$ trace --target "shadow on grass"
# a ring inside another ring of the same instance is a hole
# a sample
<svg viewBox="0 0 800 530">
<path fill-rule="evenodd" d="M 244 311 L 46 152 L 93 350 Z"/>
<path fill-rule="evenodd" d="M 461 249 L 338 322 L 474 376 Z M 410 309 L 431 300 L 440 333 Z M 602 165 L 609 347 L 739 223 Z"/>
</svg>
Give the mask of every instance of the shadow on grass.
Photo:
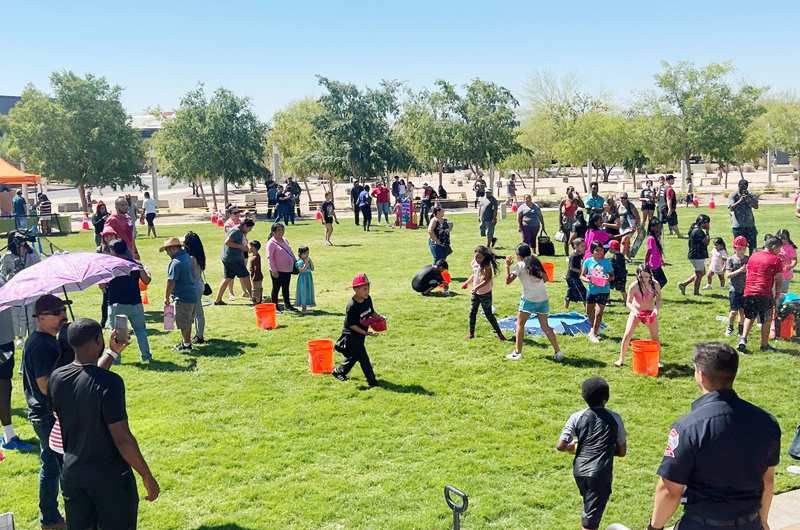
<svg viewBox="0 0 800 530">
<path fill-rule="evenodd" d="M 670 379 L 677 378 L 690 377 L 694 375 L 694 369 L 692 366 L 685 364 L 669 363 L 665 363 L 662 368 L 659 369 L 659 376 L 661 376 Z"/>
<path fill-rule="evenodd" d="M 379 379 L 380 388 L 399 393 L 410 393 L 429 396 L 434 396 L 435 393 L 427 390 L 420 385 L 412 384 L 414 385 L 402 385 L 393 383 Z M 365 389 L 370 387 L 364 387 Z"/>
<path fill-rule="evenodd" d="M 217 525 L 210 526 L 206 525 L 205 524 L 193 530 L 255 530 L 253 529 L 239 526 L 238 524 L 232 523 L 227 524 Z"/>
<path fill-rule="evenodd" d="M 594 359 L 584 358 L 576 358 L 566 357 L 562 362 L 564 365 L 579 368 L 603 368 L 609 365 L 605 362 Z M 552 362 L 557 363 L 551 356 Z"/>
<path fill-rule="evenodd" d="M 148 362 L 136 362 L 131 365 L 144 371 L 171 372 L 190 372 L 195 370 L 197 362 L 196 359 L 188 359 L 185 365 L 186 366 L 166 361 L 160 361 L 155 359 Z"/>
<path fill-rule="evenodd" d="M 687 296 L 681 300 L 683 304 L 684 303 L 698 305 L 708 305 L 714 303 L 710 300 L 706 299 L 705 300 L 700 298 L 698 294 L 697 296 L 687 294 Z"/>
<path fill-rule="evenodd" d="M 196 357 L 230 357 L 242 355 L 246 353 L 245 349 L 253 349 L 257 347 L 258 343 L 250 343 L 239 341 L 235 341 L 223 339 L 213 339 L 202 345 L 195 347 L 191 350 L 184 353 Z"/>
<path fill-rule="evenodd" d="M 356 247 L 360 247 L 363 245 L 359 244 L 334 244 L 333 247 L 345 248 Z"/>
<path fill-rule="evenodd" d="M 334 312 L 316 309 L 312 308 L 309 313 L 305 314 L 301 312 L 296 315 L 302 317 L 327 316 L 342 316 L 346 315 L 342 312 Z"/>
</svg>

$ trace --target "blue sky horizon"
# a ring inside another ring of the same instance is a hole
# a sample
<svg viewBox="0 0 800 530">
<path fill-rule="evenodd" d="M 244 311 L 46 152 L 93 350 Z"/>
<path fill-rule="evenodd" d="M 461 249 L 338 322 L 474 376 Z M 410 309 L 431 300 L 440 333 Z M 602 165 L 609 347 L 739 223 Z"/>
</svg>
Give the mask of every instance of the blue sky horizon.
<svg viewBox="0 0 800 530">
<path fill-rule="evenodd" d="M 122 102 L 129 114 L 160 104 L 166 111 L 177 107 L 182 96 L 202 82 L 209 94 L 221 86 L 250 97 L 259 116 L 265 121 L 293 99 L 321 94 L 315 75 L 376 88 L 382 79 L 398 79 L 416 91 L 442 78 L 458 86 L 478 77 L 507 87 L 519 98 L 523 84 L 534 70 L 575 71 L 583 81 L 582 92 L 611 90 L 620 104 L 631 100 L 633 91 L 651 89 L 662 60 L 672 63 L 684 60 L 700 65 L 730 60 L 738 70 L 736 76 L 776 90 L 800 89 L 800 72 L 794 61 L 798 46 L 791 35 L 800 18 L 800 3 L 781 0 L 771 3 L 769 11 L 754 9 L 752 3 L 678 0 L 667 5 L 623 0 L 610 5 L 580 0 L 569 4 L 510 1 L 490 5 L 472 0 L 446 2 L 410 0 L 400 3 L 296 1 L 292 3 L 231 1 L 222 4 L 205 0 L 192 2 L 144 0 L 136 3 L 111 3 L 94 0 L 69 3 L 46 0 L 35 2 L 18 2 L 0 7 L 4 17 L 4 71 L 0 78 L 0 95 L 19 95 L 28 82 L 49 93 L 49 75 L 54 71 L 71 70 L 78 74 L 93 73 L 123 87 Z"/>
</svg>

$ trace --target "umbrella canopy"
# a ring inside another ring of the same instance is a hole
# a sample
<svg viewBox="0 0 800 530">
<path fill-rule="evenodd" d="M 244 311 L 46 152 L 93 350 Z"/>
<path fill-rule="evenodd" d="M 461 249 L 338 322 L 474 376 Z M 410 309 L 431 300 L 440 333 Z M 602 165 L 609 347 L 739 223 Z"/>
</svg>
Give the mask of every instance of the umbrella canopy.
<svg viewBox="0 0 800 530">
<path fill-rule="evenodd" d="M 99 283 L 106 282 L 116 277 L 127 275 L 142 267 L 136 263 L 109 255 L 93 253 L 75 253 L 55 255 L 21 271 L 0 288 L 0 311 L 13 306 L 23 306 L 34 302 L 40 297 L 46 294 L 58 295 L 62 293 L 80 291 Z"/>
<path fill-rule="evenodd" d="M 0 183 L 14 185 L 18 185 L 25 184 L 32 185 L 41 183 L 41 177 L 37 175 L 26 173 L 16 168 L 0 157 Z"/>
<path fill-rule="evenodd" d="M 576 312 L 553 314 L 548 315 L 548 323 L 555 333 L 560 334 L 574 336 L 574 335 L 587 334 L 591 329 L 591 324 L 587 316 Z M 534 336 L 542 336 L 544 333 L 540 325 L 538 318 L 532 315 L 525 324 L 525 333 Z M 499 321 L 498 324 L 501 329 L 508 329 L 515 330 L 517 323 L 517 317 L 508 317 Z M 600 332 L 607 327 L 605 323 L 601 323 Z"/>
</svg>

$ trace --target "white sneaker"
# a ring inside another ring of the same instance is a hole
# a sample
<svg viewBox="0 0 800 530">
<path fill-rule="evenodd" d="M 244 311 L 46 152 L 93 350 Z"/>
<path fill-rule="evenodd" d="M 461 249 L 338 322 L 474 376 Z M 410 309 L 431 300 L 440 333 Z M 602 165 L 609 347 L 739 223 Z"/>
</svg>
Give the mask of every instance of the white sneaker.
<svg viewBox="0 0 800 530">
<path fill-rule="evenodd" d="M 588 336 L 589 340 L 593 343 L 598 344 L 596 343 L 600 343 L 600 340 L 598 336 L 592 333 L 589 333 Z"/>
<path fill-rule="evenodd" d="M 720 289 L 723 290 L 727 290 L 728 288 L 728 286 L 720 286 Z"/>
<path fill-rule="evenodd" d="M 23 339 L 17 339 L 15 344 L 16 344 L 17 347 L 21 347 L 24 346 L 24 342 Z"/>
<path fill-rule="evenodd" d="M 794 466 L 788 466 L 787 468 L 787 472 L 795 474 L 800 474 L 800 466 L 792 465 Z"/>
<path fill-rule="evenodd" d="M 562 362 L 565 358 L 565 354 L 563 353 L 564 352 L 560 350 L 554 354 L 554 360 L 557 362 Z"/>
<path fill-rule="evenodd" d="M 701 290 L 709 290 L 713 289 L 713 286 L 711 284 L 707 284 L 701 288 L 703 289 Z"/>
<path fill-rule="evenodd" d="M 520 360 L 523 358 L 522 354 L 515 351 L 510 354 L 506 355 L 505 358 L 509 360 Z"/>
</svg>

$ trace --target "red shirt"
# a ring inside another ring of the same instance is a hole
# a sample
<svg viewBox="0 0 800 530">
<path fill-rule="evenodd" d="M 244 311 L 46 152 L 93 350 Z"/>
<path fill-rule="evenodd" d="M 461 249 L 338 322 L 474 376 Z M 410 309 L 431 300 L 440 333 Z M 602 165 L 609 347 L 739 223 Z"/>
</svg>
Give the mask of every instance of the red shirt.
<svg viewBox="0 0 800 530">
<path fill-rule="evenodd" d="M 371 194 L 376 198 L 377 203 L 390 203 L 390 190 L 385 186 L 379 186 L 373 190 Z"/>
<path fill-rule="evenodd" d="M 116 213 L 114 213 L 106 217 L 105 226 L 113 228 L 119 238 L 126 242 L 127 245 L 132 254 L 136 254 L 137 252 L 133 235 L 134 222 L 128 214 L 121 216 Z"/>
<path fill-rule="evenodd" d="M 783 266 L 779 257 L 767 251 L 759 251 L 752 254 L 747 263 L 747 273 L 744 296 L 762 296 L 771 298 L 775 296 L 773 292 L 775 276 L 782 277 Z"/>
</svg>

